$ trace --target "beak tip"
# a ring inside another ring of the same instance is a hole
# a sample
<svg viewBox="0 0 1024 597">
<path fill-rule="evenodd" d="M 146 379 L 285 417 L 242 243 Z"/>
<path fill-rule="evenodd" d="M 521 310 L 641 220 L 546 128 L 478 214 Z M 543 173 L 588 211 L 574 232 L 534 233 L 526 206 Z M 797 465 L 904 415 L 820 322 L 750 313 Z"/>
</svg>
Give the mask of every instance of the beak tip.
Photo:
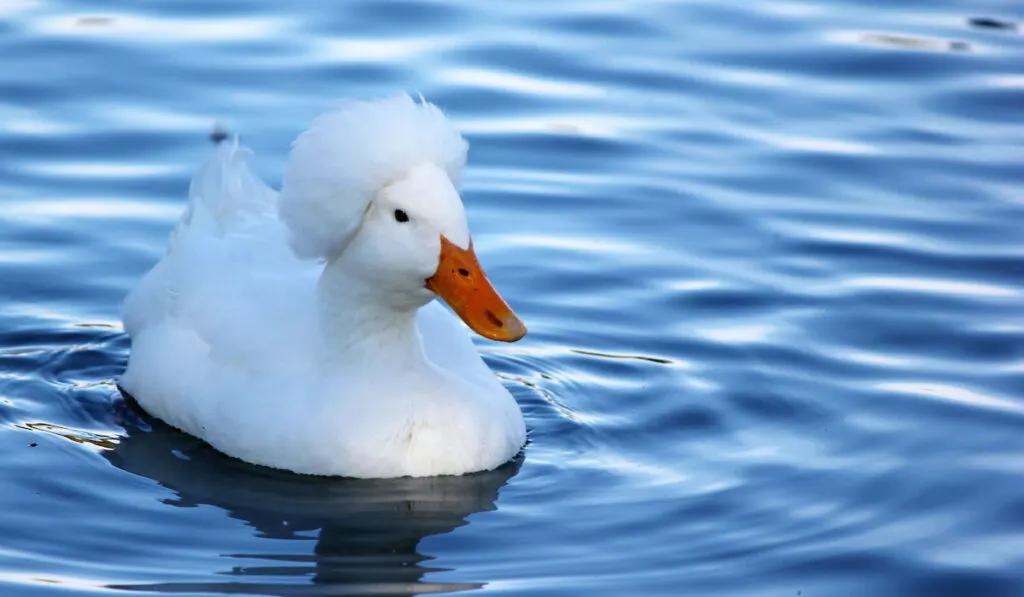
<svg viewBox="0 0 1024 597">
<path fill-rule="evenodd" d="M 515 342 L 523 338 L 527 332 L 526 326 L 514 314 L 510 314 L 500 320 L 501 325 L 497 325 L 484 327 L 473 327 L 474 331 L 485 338 L 495 341 L 510 343 Z"/>
<path fill-rule="evenodd" d="M 504 324 L 500 337 L 496 339 L 506 342 L 515 342 L 523 338 L 527 332 L 527 328 L 519 318 L 513 314 L 505 319 Z"/>
<path fill-rule="evenodd" d="M 527 328 L 520 320 L 516 319 L 510 329 L 512 341 L 517 341 L 523 338 L 527 333 Z"/>
</svg>

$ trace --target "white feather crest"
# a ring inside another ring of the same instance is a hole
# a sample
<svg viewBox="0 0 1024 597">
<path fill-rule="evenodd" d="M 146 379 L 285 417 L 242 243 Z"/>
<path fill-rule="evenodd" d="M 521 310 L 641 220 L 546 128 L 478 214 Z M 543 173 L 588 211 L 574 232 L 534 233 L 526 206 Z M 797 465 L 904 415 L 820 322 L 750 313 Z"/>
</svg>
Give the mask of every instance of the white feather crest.
<svg viewBox="0 0 1024 597">
<path fill-rule="evenodd" d="M 416 102 L 407 94 L 401 93 L 376 101 L 344 101 L 340 107 L 317 118 L 309 129 L 294 141 L 278 204 L 279 216 L 289 229 L 290 244 L 298 257 L 330 259 L 342 251 L 358 227 L 367 208 L 381 188 L 398 179 L 415 166 L 430 162 L 445 170 L 454 185 L 458 189 L 469 145 L 437 107 L 425 101 Z"/>
</svg>

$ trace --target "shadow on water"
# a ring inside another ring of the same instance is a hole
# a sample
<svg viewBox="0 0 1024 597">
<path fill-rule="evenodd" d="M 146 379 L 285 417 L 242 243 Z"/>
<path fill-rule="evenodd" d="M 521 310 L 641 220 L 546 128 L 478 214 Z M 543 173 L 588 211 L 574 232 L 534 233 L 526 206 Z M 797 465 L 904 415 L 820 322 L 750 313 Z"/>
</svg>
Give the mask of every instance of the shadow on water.
<svg viewBox="0 0 1024 597">
<path fill-rule="evenodd" d="M 304 476 L 248 464 L 220 454 L 209 445 L 142 414 L 133 405 L 126 408 L 125 437 L 103 455 L 117 468 L 155 480 L 177 494 L 164 502 L 175 507 L 215 506 L 254 528 L 258 537 L 282 540 L 316 540 L 315 548 L 309 554 L 222 554 L 231 560 L 264 561 L 265 565 L 232 565 L 221 573 L 232 580 L 219 582 L 118 585 L 110 588 L 167 593 L 201 592 L 279 595 L 413 595 L 480 589 L 485 583 L 461 582 L 433 582 L 423 578 L 428 573 L 448 570 L 428 565 L 432 558 L 417 551 L 422 538 L 448 533 L 468 523 L 466 518 L 473 513 L 495 510 L 499 489 L 520 470 L 523 456 L 493 471 L 456 477 L 412 478 L 369 480 Z"/>
</svg>

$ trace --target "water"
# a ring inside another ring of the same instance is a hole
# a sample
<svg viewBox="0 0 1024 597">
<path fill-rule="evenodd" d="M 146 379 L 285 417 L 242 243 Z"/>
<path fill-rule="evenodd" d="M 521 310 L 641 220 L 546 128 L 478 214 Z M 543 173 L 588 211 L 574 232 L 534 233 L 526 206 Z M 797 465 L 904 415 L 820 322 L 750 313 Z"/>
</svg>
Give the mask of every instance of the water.
<svg viewBox="0 0 1024 597">
<path fill-rule="evenodd" d="M 480 589 L 502 595 L 944 595 L 1024 595 L 1024 119 L 1024 6 L 1007 0 L 903 2 L 545 2 L 247 3 L 6 0 L 0 6 L 0 550 L 0 595 L 31 596 L 139 593 L 301 595 L 411 594 Z M 113 385 L 129 354 L 117 315 L 123 295 L 160 254 L 216 119 L 253 147 L 255 170 L 277 185 L 289 141 L 336 97 L 382 95 L 397 89 L 421 92 L 448 111 L 473 143 L 465 195 L 480 260 L 532 331 L 520 344 L 478 344 L 525 411 L 532 438 L 521 461 L 485 475 L 446 479 L 369 482 L 304 478 L 257 468 L 230 459 L 130 409 Z"/>
</svg>

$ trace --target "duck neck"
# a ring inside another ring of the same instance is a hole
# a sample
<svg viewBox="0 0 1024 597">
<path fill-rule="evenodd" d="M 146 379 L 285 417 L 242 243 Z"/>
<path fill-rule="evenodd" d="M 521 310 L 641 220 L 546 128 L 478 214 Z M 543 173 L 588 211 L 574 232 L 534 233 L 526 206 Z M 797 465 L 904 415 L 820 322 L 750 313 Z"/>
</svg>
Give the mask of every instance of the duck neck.
<svg viewBox="0 0 1024 597">
<path fill-rule="evenodd" d="M 328 263 L 320 277 L 317 287 L 318 311 L 325 364 L 332 366 L 352 366 L 369 367 L 378 363 L 393 367 L 407 367 L 425 363 L 426 359 L 417 325 L 418 306 L 414 304 L 397 306 L 384 298 L 380 289 L 351 274 L 342 258 Z"/>
</svg>

